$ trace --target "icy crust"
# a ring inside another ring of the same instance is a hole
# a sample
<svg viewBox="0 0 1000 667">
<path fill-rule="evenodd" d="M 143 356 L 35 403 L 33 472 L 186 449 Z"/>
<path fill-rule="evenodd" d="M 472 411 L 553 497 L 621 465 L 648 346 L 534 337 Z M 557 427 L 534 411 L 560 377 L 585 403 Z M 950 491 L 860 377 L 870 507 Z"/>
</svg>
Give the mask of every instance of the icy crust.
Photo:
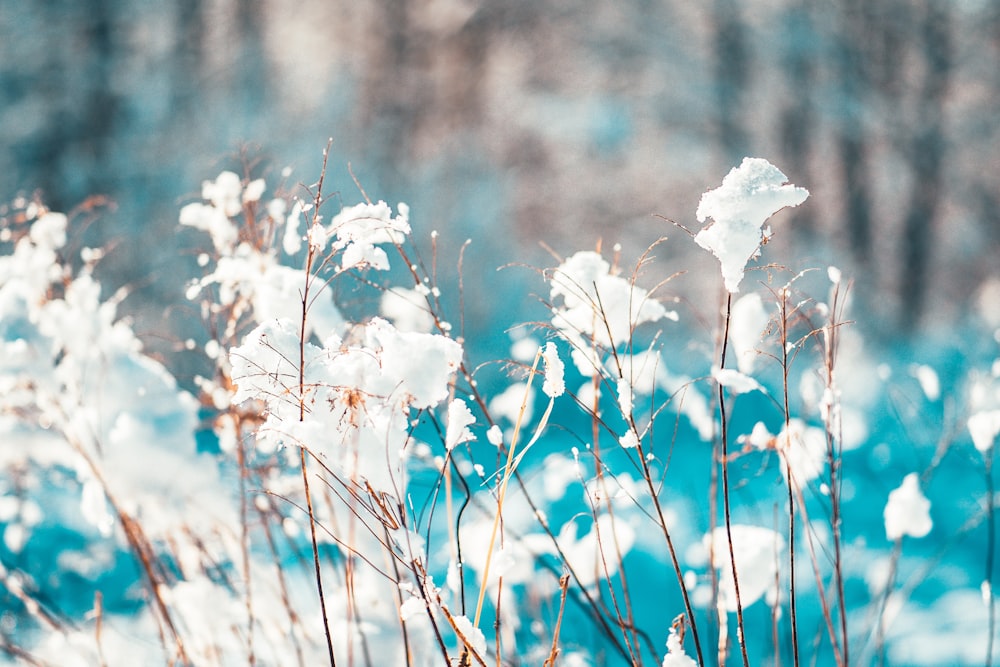
<svg viewBox="0 0 1000 667">
<path fill-rule="evenodd" d="M 697 244 L 713 253 L 719 259 L 726 288 L 731 293 L 738 293 L 747 262 L 759 255 L 759 247 L 769 233 L 761 230 L 762 225 L 772 215 L 783 208 L 800 205 L 809 195 L 807 190 L 786 183 L 787 177 L 777 168 L 764 159 L 747 157 L 740 165 L 731 170 L 720 187 L 703 194 L 696 213 L 699 223 L 711 217 L 715 222 L 701 231 L 694 237 Z"/>
</svg>

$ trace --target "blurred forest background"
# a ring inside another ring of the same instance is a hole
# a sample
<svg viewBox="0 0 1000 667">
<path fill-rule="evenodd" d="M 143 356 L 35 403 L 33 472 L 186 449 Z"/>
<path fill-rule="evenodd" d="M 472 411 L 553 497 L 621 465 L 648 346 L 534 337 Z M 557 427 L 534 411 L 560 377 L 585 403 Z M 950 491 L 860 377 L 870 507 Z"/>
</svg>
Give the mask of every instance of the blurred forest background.
<svg viewBox="0 0 1000 667">
<path fill-rule="evenodd" d="M 459 245 L 472 238 L 465 265 L 486 268 L 466 280 L 469 293 L 487 294 L 499 277 L 491 269 L 512 260 L 552 266 L 540 240 L 561 254 L 621 241 L 626 262 L 664 233 L 672 240 L 656 250 L 674 270 L 715 261 L 656 213 L 694 229 L 697 200 L 746 155 L 765 157 L 813 194 L 808 204 L 775 220 L 778 233 L 768 257 L 801 268 L 835 262 L 852 278 L 868 331 L 887 338 L 953 324 L 1000 274 L 1000 2 L 993 0 L 682 1 L 448 0 L 303 0 L 293 4 L 262 0 L 34 0 L 0 0 L 0 192 L 5 200 L 38 191 L 54 209 L 68 210 L 98 193 L 116 202 L 91 230 L 102 240 L 122 240 L 106 265 L 114 282 L 131 284 L 140 331 L 162 330 L 163 305 L 178 301 L 181 278 L 198 273 L 176 228 L 177 210 L 220 170 L 250 164 L 274 186 L 286 164 L 294 168 L 286 184 L 315 182 L 327 137 L 333 137 L 331 180 L 347 205 L 361 199 L 346 170 L 348 162 L 371 198 L 411 203 L 417 239 L 441 231 L 440 266 L 456 264 Z M 491 323 L 494 300 L 466 299 L 470 317 Z M 719 285 L 681 284 L 687 296 L 717 295 Z"/>
</svg>

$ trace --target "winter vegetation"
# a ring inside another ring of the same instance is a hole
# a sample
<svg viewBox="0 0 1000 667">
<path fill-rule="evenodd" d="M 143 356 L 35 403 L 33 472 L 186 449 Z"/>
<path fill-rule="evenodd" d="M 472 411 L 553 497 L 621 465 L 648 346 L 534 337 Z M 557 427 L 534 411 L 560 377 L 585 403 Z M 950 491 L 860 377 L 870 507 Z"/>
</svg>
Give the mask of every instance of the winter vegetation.
<svg viewBox="0 0 1000 667">
<path fill-rule="evenodd" d="M 194 375 L 152 356 L 119 308 L 129 291 L 102 288 L 101 263 L 123 246 L 89 247 L 80 241 L 93 211 L 53 212 L 40 199 L 18 198 L 0 217 L 0 654 L 13 665 L 663 665 L 999 665 L 994 456 L 1000 434 L 1000 333 L 985 314 L 976 335 L 987 351 L 944 367 L 942 358 L 896 360 L 867 344 L 852 311 L 852 279 L 835 266 L 801 266 L 772 252 L 771 237 L 787 233 L 788 209 L 810 207 L 809 183 L 793 183 L 767 159 L 745 158 L 704 188 L 697 210 L 663 228 L 638 258 L 627 258 L 619 245 L 581 248 L 542 267 L 469 265 L 464 245 L 447 257 L 421 211 L 369 197 L 362 182 L 328 183 L 329 145 L 315 181 L 304 185 L 251 166 L 214 175 L 176 215 L 198 266 L 171 308 L 197 321 L 202 332 L 176 344 Z M 464 309 L 472 298 L 531 301 L 538 318 L 505 324 L 497 357 L 481 357 Z M 498 283 L 517 271 L 535 282 L 529 293 L 466 294 L 465 279 L 486 272 Z M 670 264 L 666 247 L 689 244 L 713 259 L 696 270 Z M 684 281 L 713 285 L 707 310 L 685 297 Z"/>
</svg>

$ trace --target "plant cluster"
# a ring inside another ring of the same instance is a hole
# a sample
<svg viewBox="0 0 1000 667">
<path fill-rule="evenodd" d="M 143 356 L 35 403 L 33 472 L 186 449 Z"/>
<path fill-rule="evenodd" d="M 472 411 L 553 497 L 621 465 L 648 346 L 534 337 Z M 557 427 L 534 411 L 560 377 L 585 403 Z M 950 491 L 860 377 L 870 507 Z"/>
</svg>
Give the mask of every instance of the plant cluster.
<svg viewBox="0 0 1000 667">
<path fill-rule="evenodd" d="M 851 511 L 873 510 L 843 462 L 873 438 L 855 393 L 866 358 L 846 317 L 850 288 L 837 269 L 800 271 L 757 265 L 748 290 L 747 267 L 770 238 L 769 217 L 809 196 L 766 160 L 748 158 L 702 198 L 696 217 L 713 222 L 690 236 L 719 259 L 724 286 L 716 324 L 684 323 L 696 310 L 670 291 L 676 277 L 642 286 L 660 239 L 628 270 L 599 249 L 576 252 L 545 271 L 547 320 L 514 328 L 509 358 L 478 364 L 464 349 L 460 307 L 437 280 L 436 234 L 429 266 L 413 244 L 409 208 L 368 200 L 336 209 L 324 190 L 325 158 L 320 181 L 287 194 L 228 171 L 203 184 L 201 201 L 183 206 L 179 223 L 208 238 L 186 297 L 199 311 L 207 336 L 182 345 L 202 360 L 196 395 L 182 389 L 168 368 L 148 356 L 118 307 L 124 292 L 104 299 L 94 273 L 104 251 L 73 246 L 71 218 L 23 200 L 3 213 L 0 265 L 0 519 L 2 523 L 0 649 L 25 664 L 330 665 L 596 665 L 861 664 L 907 656 L 892 644 L 913 580 L 901 546 L 935 529 L 925 487 L 958 434 L 943 436 L 936 457 L 875 502 L 885 528 L 881 547 L 854 539 Z M 980 598 L 956 661 L 995 660 L 992 457 L 1000 430 L 1000 366 L 971 378 L 963 422 L 985 473 L 986 491 L 963 531 L 988 528 Z M 927 399 L 941 387 L 925 365 L 914 372 Z M 805 285 L 827 292 L 821 300 L 806 296 Z"/>
</svg>

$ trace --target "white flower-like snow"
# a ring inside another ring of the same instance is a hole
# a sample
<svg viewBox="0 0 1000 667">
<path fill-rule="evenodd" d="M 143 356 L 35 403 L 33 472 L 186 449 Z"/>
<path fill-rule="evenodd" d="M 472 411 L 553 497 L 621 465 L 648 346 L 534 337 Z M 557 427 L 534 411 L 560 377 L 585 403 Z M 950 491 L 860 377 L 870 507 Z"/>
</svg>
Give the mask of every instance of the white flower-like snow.
<svg viewBox="0 0 1000 667">
<path fill-rule="evenodd" d="M 720 187 L 703 194 L 696 213 L 699 223 L 711 217 L 715 222 L 695 235 L 696 243 L 711 252 L 719 259 L 727 291 L 736 293 L 742 280 L 747 262 L 758 255 L 760 245 L 767 232 L 762 232 L 761 227 L 768 218 L 781 209 L 801 204 L 809 195 L 808 190 L 786 183 L 787 177 L 764 158 L 744 158 L 741 165 L 731 170 Z"/>
<path fill-rule="evenodd" d="M 884 516 L 886 533 L 888 540 L 896 540 L 905 535 L 919 538 L 928 535 L 933 525 L 930 515 L 930 501 L 925 497 L 920 488 L 918 474 L 910 473 L 904 479 L 899 488 L 890 492 L 888 501 L 884 510 Z"/>
</svg>

